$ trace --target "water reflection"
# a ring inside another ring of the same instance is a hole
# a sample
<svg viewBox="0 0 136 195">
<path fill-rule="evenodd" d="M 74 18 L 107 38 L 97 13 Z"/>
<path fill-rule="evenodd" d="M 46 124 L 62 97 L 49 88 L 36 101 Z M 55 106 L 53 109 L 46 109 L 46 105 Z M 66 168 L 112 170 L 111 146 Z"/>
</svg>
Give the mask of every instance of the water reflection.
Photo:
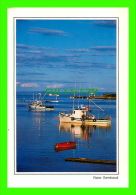
<svg viewBox="0 0 136 195">
<path fill-rule="evenodd" d="M 44 124 L 48 122 L 47 121 L 44 116 L 43 112 L 31 112 L 32 117 L 33 129 L 35 129 L 38 134 L 38 136 L 41 136 L 41 130 Z"/>
<path fill-rule="evenodd" d="M 77 124 L 65 123 L 60 123 L 59 126 L 59 131 L 69 131 L 74 137 L 79 138 L 89 139 L 89 137 L 92 137 L 92 133 L 97 130 L 98 130 L 99 133 L 99 130 L 105 131 L 107 131 L 105 132 L 110 131 L 111 127 L 112 126 L 106 126 L 90 125 L 81 125 Z"/>
</svg>

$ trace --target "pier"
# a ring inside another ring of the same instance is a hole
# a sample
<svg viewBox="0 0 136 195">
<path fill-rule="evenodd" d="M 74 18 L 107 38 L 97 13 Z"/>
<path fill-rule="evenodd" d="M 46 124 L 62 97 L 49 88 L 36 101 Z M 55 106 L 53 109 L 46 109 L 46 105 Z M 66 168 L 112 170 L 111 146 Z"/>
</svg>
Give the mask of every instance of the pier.
<svg viewBox="0 0 136 195">
<path fill-rule="evenodd" d="M 90 159 L 82 158 L 66 158 L 65 161 L 79 162 L 86 163 L 91 163 L 104 164 L 112 165 L 116 165 L 116 161 L 101 160 Z"/>
</svg>

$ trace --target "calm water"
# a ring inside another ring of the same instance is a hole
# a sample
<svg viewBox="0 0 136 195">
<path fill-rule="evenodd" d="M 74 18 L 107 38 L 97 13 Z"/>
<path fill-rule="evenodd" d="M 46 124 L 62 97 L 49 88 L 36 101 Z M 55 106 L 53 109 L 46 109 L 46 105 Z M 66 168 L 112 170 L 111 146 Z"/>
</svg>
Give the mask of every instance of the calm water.
<svg viewBox="0 0 136 195">
<path fill-rule="evenodd" d="M 116 166 L 114 165 L 91 164 L 87 163 L 67 162 L 66 163 L 65 158 L 86 158 L 90 159 L 111 160 L 116 160 L 116 101 L 114 100 L 107 101 L 99 100 L 94 101 L 99 105 L 105 110 L 106 116 L 111 114 L 112 118 L 112 124 L 110 128 L 102 128 L 98 127 L 86 126 L 83 128 L 69 124 L 60 125 L 57 119 L 58 113 L 63 110 L 71 111 L 72 105 L 73 100 L 69 98 L 69 95 L 62 95 L 58 97 L 58 103 L 49 104 L 55 107 L 55 111 L 47 111 L 43 112 L 33 111 L 28 110 L 27 103 L 28 105 L 28 100 L 32 100 L 32 93 L 21 93 L 21 92 L 17 94 L 17 172 L 116 172 Z M 55 151 L 54 145 L 59 142 L 64 142 L 66 141 L 76 141 L 77 143 L 76 149 L 67 150 L 63 151 Z M 105 116 L 93 105 L 90 107 L 94 110 L 94 114 L 101 116 Z M 80 100 L 80 104 L 87 105 L 87 100 L 84 99 Z M 55 97 L 46 97 L 46 100 L 55 100 Z M 75 107 L 78 103 L 78 100 L 75 100 Z M 25 102 L 20 102 L 21 98 L 25 100 Z"/>
</svg>

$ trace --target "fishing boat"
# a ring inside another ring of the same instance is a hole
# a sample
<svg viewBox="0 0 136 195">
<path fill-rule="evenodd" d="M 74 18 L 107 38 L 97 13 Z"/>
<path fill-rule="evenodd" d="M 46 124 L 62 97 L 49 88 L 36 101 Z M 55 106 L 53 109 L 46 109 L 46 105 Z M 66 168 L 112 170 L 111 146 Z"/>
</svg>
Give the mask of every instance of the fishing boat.
<svg viewBox="0 0 136 195">
<path fill-rule="evenodd" d="M 28 106 L 30 110 L 43 111 L 53 111 L 54 109 L 54 107 L 52 106 L 47 105 L 43 105 L 42 100 L 44 98 L 41 98 L 41 93 L 39 93 L 39 100 L 36 100 L 31 103 L 28 104 Z"/>
<path fill-rule="evenodd" d="M 46 111 L 53 111 L 54 109 L 54 107 L 53 106 L 49 106 L 43 105 L 41 101 L 36 101 L 31 104 L 28 104 L 29 108 L 29 109 L 33 110 Z"/>
<path fill-rule="evenodd" d="M 58 103 L 57 97 L 59 96 L 56 96 L 56 100 L 50 100 L 45 102 L 50 103 L 54 102 L 52 103 Z"/>
<path fill-rule="evenodd" d="M 76 146 L 76 142 L 68 141 L 69 142 L 56 143 L 57 144 L 53 147 L 56 148 L 64 148 L 75 147 Z"/>
<path fill-rule="evenodd" d="M 69 123 L 76 124 L 74 123 L 85 125 L 97 125 L 104 126 L 102 125 L 106 126 L 111 125 L 111 116 L 108 116 L 104 118 L 100 118 L 95 116 L 89 113 L 93 111 L 91 109 L 90 111 L 90 106 L 85 106 L 85 107 L 81 105 L 76 109 L 74 109 L 74 106 L 71 113 L 67 113 L 61 112 L 59 113 L 59 117 L 60 123 Z M 104 110 L 90 99 L 88 100 L 91 101 L 96 105 L 94 106 L 96 106 L 103 111 L 104 111 Z"/>
<path fill-rule="evenodd" d="M 59 96 L 59 94 L 49 94 L 49 96 Z"/>
</svg>

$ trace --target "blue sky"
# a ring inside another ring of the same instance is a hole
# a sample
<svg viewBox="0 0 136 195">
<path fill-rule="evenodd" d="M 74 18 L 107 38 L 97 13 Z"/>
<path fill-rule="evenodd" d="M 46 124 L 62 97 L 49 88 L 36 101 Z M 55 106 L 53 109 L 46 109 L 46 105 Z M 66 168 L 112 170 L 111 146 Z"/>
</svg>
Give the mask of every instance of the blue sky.
<svg viewBox="0 0 136 195">
<path fill-rule="evenodd" d="M 48 88 L 54 88 L 67 89 L 74 88 L 75 84 L 77 88 L 96 88 L 100 91 L 109 91 L 111 92 L 116 91 L 116 20 L 51 20 L 47 19 L 41 20 L 32 19 L 34 20 L 22 19 L 23 20 L 16 19 L 16 67 L 17 78 L 16 81 L 17 87 L 17 91 L 42 91 Z"/>
</svg>

